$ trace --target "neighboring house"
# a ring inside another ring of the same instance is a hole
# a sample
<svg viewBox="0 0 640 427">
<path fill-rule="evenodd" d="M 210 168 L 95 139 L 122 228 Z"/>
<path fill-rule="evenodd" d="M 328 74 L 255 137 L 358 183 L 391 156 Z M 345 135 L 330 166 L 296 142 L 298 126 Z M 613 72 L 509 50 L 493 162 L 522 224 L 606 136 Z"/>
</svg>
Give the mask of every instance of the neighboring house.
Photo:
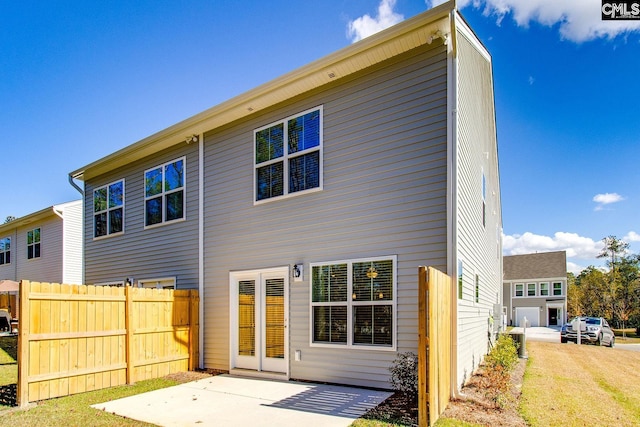
<svg viewBox="0 0 640 427">
<path fill-rule="evenodd" d="M 504 269 L 503 296 L 503 309 L 509 325 L 516 326 L 524 326 L 523 320 L 526 316 L 529 326 L 561 326 L 567 319 L 567 267 L 565 251 L 552 252 L 507 256 L 503 258 Z"/>
<path fill-rule="evenodd" d="M 24 279 L 32 281 L 57 283 L 78 284 L 83 284 L 82 213 L 82 199 L 72 202 L 55 205 L 39 211 L 0 225 L 0 280 L 10 280 L 19 281 Z"/>
<path fill-rule="evenodd" d="M 487 352 L 488 319 L 502 295 L 501 214 L 491 57 L 449 2 L 361 41 L 212 108 L 69 174 L 73 180 L 84 182 L 86 283 L 200 288 L 202 337 L 201 365 L 207 368 L 257 375 L 389 388 L 389 367 L 400 352 L 418 351 L 418 265 L 431 265 L 461 280 L 451 288 L 457 308 L 454 312 L 453 384 L 462 385 Z"/>
</svg>

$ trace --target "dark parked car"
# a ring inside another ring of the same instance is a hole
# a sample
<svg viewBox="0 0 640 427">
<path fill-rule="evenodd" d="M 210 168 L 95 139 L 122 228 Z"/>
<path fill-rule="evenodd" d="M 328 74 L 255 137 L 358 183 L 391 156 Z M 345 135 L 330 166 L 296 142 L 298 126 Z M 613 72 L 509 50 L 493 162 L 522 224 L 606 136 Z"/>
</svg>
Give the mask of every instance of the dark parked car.
<svg viewBox="0 0 640 427">
<path fill-rule="evenodd" d="M 598 345 L 606 345 L 612 348 L 615 344 L 615 337 L 614 333 L 605 319 L 601 317 L 579 317 L 582 324 L 580 332 L 581 342 L 587 342 Z M 574 318 L 568 323 L 562 326 L 561 333 L 561 342 L 565 343 L 569 341 L 577 342 L 578 333 L 573 326 L 576 322 L 577 318 Z"/>
</svg>

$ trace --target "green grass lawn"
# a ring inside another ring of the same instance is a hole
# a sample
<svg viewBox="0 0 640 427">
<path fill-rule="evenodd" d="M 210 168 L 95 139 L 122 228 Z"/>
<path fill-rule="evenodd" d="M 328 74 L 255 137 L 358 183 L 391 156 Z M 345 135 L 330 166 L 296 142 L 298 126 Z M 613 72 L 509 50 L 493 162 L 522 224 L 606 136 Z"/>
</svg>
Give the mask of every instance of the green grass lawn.
<svg viewBox="0 0 640 427">
<path fill-rule="evenodd" d="M 178 381 L 163 378 L 139 382 L 135 384 L 105 389 L 39 402 L 28 409 L 16 408 L 17 361 L 17 337 L 3 336 L 0 340 L 0 426 L 115 426 L 149 426 L 149 424 L 127 419 L 91 408 L 90 405 L 117 399 L 178 384 Z"/>
</svg>

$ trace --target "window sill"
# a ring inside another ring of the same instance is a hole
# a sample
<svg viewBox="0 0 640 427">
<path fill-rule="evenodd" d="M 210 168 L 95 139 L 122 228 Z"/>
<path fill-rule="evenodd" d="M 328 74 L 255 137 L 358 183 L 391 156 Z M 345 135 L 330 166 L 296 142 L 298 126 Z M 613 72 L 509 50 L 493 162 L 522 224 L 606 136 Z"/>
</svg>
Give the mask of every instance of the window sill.
<svg viewBox="0 0 640 427">
<path fill-rule="evenodd" d="M 170 221 L 166 221 L 161 223 L 150 225 L 146 225 L 144 226 L 144 230 L 153 229 L 177 223 L 185 222 L 187 218 L 180 218 L 182 219 L 178 219 Z"/>
<path fill-rule="evenodd" d="M 340 343 L 331 344 L 329 343 L 317 343 L 311 342 L 309 347 L 316 348 L 322 348 L 342 350 L 352 350 L 375 351 L 384 351 L 382 352 L 396 351 L 396 346 L 369 345 L 352 345 Z"/>
</svg>

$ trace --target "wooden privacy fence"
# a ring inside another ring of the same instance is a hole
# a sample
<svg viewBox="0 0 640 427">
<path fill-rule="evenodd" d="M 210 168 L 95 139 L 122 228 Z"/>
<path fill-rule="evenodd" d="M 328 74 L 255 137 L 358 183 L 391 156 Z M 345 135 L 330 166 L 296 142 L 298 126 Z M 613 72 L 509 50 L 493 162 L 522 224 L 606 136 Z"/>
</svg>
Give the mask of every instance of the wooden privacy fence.
<svg viewBox="0 0 640 427">
<path fill-rule="evenodd" d="M 451 339 L 452 281 L 449 276 L 431 267 L 420 266 L 418 271 L 419 279 L 419 332 L 418 355 L 418 394 L 419 426 L 433 425 L 446 408 L 450 400 L 451 380 Z"/>
<path fill-rule="evenodd" d="M 199 298 L 197 290 L 171 290 L 119 287 L 54 284 L 22 281 L 20 288 L 20 317 L 18 347 L 18 374 L 17 400 L 20 407 L 30 402 L 121 385 L 195 369 L 198 362 L 198 317 Z"/>
</svg>

